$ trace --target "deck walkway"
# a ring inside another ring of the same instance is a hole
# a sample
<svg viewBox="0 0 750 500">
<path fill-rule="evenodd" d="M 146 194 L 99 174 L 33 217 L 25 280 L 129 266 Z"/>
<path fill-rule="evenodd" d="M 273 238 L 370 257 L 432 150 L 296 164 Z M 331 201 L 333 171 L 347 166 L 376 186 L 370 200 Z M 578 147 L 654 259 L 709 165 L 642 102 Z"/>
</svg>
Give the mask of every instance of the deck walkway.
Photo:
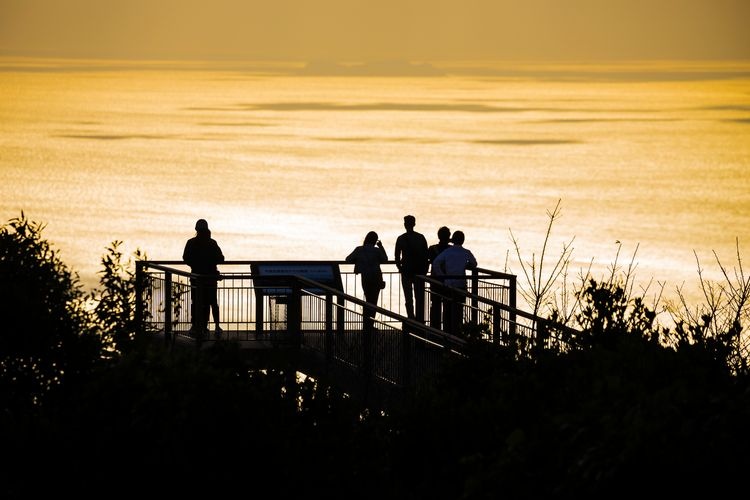
<svg viewBox="0 0 750 500">
<path fill-rule="evenodd" d="M 235 341 L 255 364 L 282 358 L 293 364 L 298 371 L 357 395 L 369 403 L 383 405 L 410 392 L 434 376 L 448 357 L 465 356 L 466 339 L 461 335 L 404 316 L 399 275 L 392 262 L 384 271 L 386 286 L 375 309 L 374 328 L 363 328 L 363 311 L 369 306 L 363 299 L 358 280 L 344 262 L 323 261 L 302 262 L 226 262 L 221 269 L 223 277 L 218 286 L 223 341 Z M 516 308 L 515 276 L 478 268 L 467 278 L 471 285 L 459 307 L 465 328 L 474 332 L 477 338 L 498 345 L 512 342 L 522 350 L 531 350 L 555 341 L 553 325 Z M 196 340 L 188 335 L 192 291 L 189 272 L 179 261 L 140 261 L 137 266 L 139 316 L 148 333 L 171 346 L 196 348 Z M 439 294 L 440 285 L 424 275 L 426 306 L 434 299 L 450 300 Z M 210 334 L 198 347 L 207 348 L 216 342 Z"/>
</svg>

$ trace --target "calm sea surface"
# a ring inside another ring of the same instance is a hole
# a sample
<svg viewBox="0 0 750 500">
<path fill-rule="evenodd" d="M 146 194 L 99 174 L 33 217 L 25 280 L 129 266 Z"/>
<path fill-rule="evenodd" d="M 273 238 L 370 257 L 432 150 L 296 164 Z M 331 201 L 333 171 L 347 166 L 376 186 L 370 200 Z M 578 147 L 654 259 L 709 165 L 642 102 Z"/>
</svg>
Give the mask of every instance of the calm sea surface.
<svg viewBox="0 0 750 500">
<path fill-rule="evenodd" d="M 573 240 L 573 274 L 593 261 L 595 276 L 606 272 L 621 246 L 620 264 L 627 264 L 635 251 L 637 282 L 663 281 L 667 292 L 684 283 L 690 295 L 697 289 L 696 252 L 709 277 L 718 277 L 713 250 L 730 269 L 736 265 L 736 239 L 746 257 L 750 256 L 750 82 L 748 78 L 603 78 L 601 73 L 569 79 L 562 73 L 550 76 L 329 77 L 155 66 L 56 65 L 0 60 L 0 216 L 4 222 L 23 213 L 48 225 L 44 232 L 87 287 L 94 287 L 106 245 L 122 239 L 126 250 L 143 249 L 151 259 L 179 259 L 197 218 L 206 218 L 227 259 L 343 259 L 370 229 L 378 232 L 390 256 L 405 214 L 416 215 L 417 228 L 432 243 L 441 224 L 466 233 L 466 244 L 484 267 L 521 273 L 510 232 L 517 237 L 525 261 L 540 254 L 550 212 L 560 199 L 561 217 L 553 226 L 548 258 L 556 259 L 564 243 Z"/>
</svg>

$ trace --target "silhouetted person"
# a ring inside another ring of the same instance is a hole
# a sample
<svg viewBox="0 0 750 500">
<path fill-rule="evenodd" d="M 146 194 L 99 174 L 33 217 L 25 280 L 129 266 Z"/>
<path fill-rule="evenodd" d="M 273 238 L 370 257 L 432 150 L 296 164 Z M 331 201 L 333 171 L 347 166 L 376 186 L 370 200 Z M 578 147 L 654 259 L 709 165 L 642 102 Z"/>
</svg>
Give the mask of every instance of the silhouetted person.
<svg viewBox="0 0 750 500">
<path fill-rule="evenodd" d="M 191 273 L 198 275 L 190 278 L 192 292 L 191 315 L 191 332 L 198 338 L 202 337 L 208 332 L 209 311 L 212 312 L 215 326 L 215 333 L 218 338 L 221 333 L 218 301 L 217 296 L 217 282 L 220 278 L 218 264 L 224 262 L 224 256 L 217 242 L 211 238 L 211 232 L 205 219 L 199 219 L 195 224 L 196 236 L 187 240 L 183 254 L 183 260 L 191 269 Z"/>
<path fill-rule="evenodd" d="M 435 280 L 443 282 L 442 274 L 439 268 L 435 267 L 434 262 L 438 255 L 444 250 L 450 246 L 451 233 L 449 227 L 443 226 L 437 231 L 438 241 L 439 242 L 428 247 L 428 260 L 431 265 L 430 276 Z M 430 326 L 440 330 L 446 291 L 444 286 L 431 283 L 430 304 Z"/>
<path fill-rule="evenodd" d="M 360 274 L 361 278 L 361 282 L 366 302 L 377 306 L 380 291 L 384 286 L 382 271 L 380 265 L 388 262 L 388 257 L 376 232 L 370 230 L 365 237 L 362 245 L 357 247 L 346 257 L 345 262 L 354 264 L 354 270 L 355 274 Z M 365 308 L 363 319 L 363 327 L 367 328 L 372 326 L 375 313 L 375 309 Z"/>
<path fill-rule="evenodd" d="M 395 263 L 401 274 L 401 282 L 404 293 L 406 310 L 409 318 L 415 318 L 419 321 L 424 322 L 424 281 L 416 278 L 415 275 L 426 275 L 429 266 L 428 257 L 428 245 L 424 236 L 414 230 L 415 224 L 415 217 L 407 214 L 404 218 L 404 225 L 406 232 L 397 237 L 395 248 Z"/>
<path fill-rule="evenodd" d="M 440 253 L 433 262 L 433 267 L 439 269 L 441 273 L 445 275 L 444 282 L 447 288 L 449 305 L 445 308 L 444 321 L 444 329 L 456 335 L 460 334 L 463 321 L 463 309 L 465 302 L 465 293 L 467 289 L 467 284 L 465 276 L 466 270 L 477 268 L 477 262 L 471 251 L 463 247 L 465 237 L 463 231 L 455 231 L 450 239 L 453 244 Z"/>
</svg>

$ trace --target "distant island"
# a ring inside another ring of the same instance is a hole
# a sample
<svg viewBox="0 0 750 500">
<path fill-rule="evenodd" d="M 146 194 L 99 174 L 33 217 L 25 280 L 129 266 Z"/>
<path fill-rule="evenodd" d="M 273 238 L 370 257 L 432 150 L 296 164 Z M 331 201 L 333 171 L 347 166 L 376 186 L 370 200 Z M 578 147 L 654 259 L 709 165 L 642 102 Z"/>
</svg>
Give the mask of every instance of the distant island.
<svg viewBox="0 0 750 500">
<path fill-rule="evenodd" d="M 441 70 L 428 63 L 414 63 L 396 60 L 394 61 L 378 61 L 359 63 L 343 63 L 331 61 L 312 61 L 307 63 L 304 67 L 300 69 L 298 74 L 307 75 L 357 76 L 443 76 L 446 74 Z"/>
</svg>

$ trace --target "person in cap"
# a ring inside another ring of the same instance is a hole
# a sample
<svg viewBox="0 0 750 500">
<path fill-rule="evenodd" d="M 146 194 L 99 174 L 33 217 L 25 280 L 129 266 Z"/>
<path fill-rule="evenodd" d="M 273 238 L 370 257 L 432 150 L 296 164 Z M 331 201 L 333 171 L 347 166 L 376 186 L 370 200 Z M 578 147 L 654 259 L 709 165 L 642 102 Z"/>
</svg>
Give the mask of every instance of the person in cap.
<svg viewBox="0 0 750 500">
<path fill-rule="evenodd" d="M 404 293 L 406 310 L 409 318 L 416 318 L 419 322 L 424 322 L 424 308 L 425 298 L 424 281 L 415 276 L 427 274 L 429 266 L 427 241 L 424 235 L 414 230 L 416 223 L 414 215 L 405 215 L 404 220 L 404 227 L 406 231 L 397 238 L 395 245 L 395 263 L 401 274 L 401 282 Z"/>
<path fill-rule="evenodd" d="M 211 232 L 205 219 L 199 219 L 195 225 L 196 235 L 187 241 L 183 253 L 183 260 L 190 268 L 193 275 L 190 279 L 192 295 L 191 310 L 191 331 L 197 338 L 201 338 L 208 332 L 209 312 L 212 313 L 215 327 L 215 334 L 217 338 L 221 335 L 220 319 L 217 292 L 217 282 L 220 278 L 218 264 L 223 263 L 225 258 L 218 244 L 211 236 Z"/>
</svg>

